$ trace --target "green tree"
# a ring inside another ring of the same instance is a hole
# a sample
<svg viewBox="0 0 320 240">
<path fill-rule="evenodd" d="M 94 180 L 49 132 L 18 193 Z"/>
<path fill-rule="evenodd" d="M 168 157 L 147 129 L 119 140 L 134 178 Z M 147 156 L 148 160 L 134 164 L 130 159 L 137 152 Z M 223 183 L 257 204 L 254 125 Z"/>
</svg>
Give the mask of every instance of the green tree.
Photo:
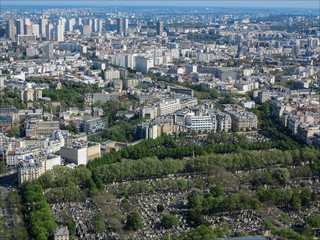
<svg viewBox="0 0 320 240">
<path fill-rule="evenodd" d="M 68 220 L 67 225 L 69 231 L 69 235 L 71 236 L 75 234 L 76 232 L 76 226 L 74 222 L 70 221 L 69 222 Z"/>
<path fill-rule="evenodd" d="M 98 212 L 94 214 L 93 220 L 94 230 L 100 232 L 104 231 L 105 229 L 105 224 L 104 217 L 103 213 L 99 212 Z"/>
<path fill-rule="evenodd" d="M 291 207 L 295 210 L 299 210 L 301 207 L 301 200 L 300 198 L 296 196 L 292 196 L 290 203 Z"/>
<path fill-rule="evenodd" d="M 187 186 L 187 181 L 184 179 L 179 179 L 177 182 L 178 189 L 180 190 L 184 190 Z"/>
<path fill-rule="evenodd" d="M 143 226 L 143 222 L 142 218 L 138 212 L 134 211 L 127 215 L 126 228 L 127 230 L 131 230 L 135 231 L 141 229 Z"/>
<path fill-rule="evenodd" d="M 211 189 L 210 191 L 213 196 L 214 197 L 218 197 L 223 195 L 224 193 L 224 191 L 222 187 L 218 185 L 219 186 L 216 186 L 212 188 Z"/>
<path fill-rule="evenodd" d="M 277 169 L 273 172 L 273 176 L 281 185 L 285 185 L 288 182 L 290 178 L 290 174 L 288 170 L 289 169 L 283 168 L 279 168 Z"/>
<path fill-rule="evenodd" d="M 6 166 L 5 162 L 1 161 L 0 162 L 0 174 L 4 173 L 5 171 Z"/>
<path fill-rule="evenodd" d="M 306 223 L 312 227 L 316 228 L 320 227 L 320 215 L 318 214 L 314 214 L 316 215 L 312 215 L 306 218 L 305 221 Z"/>
<path fill-rule="evenodd" d="M 200 213 L 202 210 L 202 201 L 203 197 L 201 192 L 197 189 L 196 189 L 192 191 L 191 191 L 188 196 L 188 203 L 189 207 L 193 209 L 195 212 Z"/>
<path fill-rule="evenodd" d="M 15 126 L 14 124 L 9 131 L 8 134 L 9 137 L 15 137 L 19 136 L 20 132 L 19 127 Z"/>
<path fill-rule="evenodd" d="M 216 235 L 212 229 L 206 226 L 202 225 L 197 228 L 198 229 L 193 230 L 190 234 L 190 238 L 194 240 L 212 239 L 215 239 L 216 237 Z"/>
<path fill-rule="evenodd" d="M 99 177 L 96 181 L 96 186 L 99 190 L 103 190 L 105 187 L 105 186 L 100 178 Z"/>
<path fill-rule="evenodd" d="M 268 184 L 272 184 L 272 175 L 268 172 L 266 172 L 263 177 L 263 183 Z"/>
<path fill-rule="evenodd" d="M 311 239 L 314 237 L 312 236 L 314 236 L 312 227 L 309 226 L 311 225 L 306 224 L 304 228 L 302 234 L 303 232 L 303 235 Z"/>
<path fill-rule="evenodd" d="M 64 210 L 60 213 L 60 217 L 61 219 L 63 224 L 65 225 L 69 222 L 72 222 L 73 218 L 71 212 L 68 210 Z"/>
<path fill-rule="evenodd" d="M 39 180 L 39 182 L 44 188 L 48 188 L 53 186 L 54 180 L 54 176 L 52 172 L 53 171 L 46 171 L 45 173 L 40 176 L 38 180 Z"/>
<path fill-rule="evenodd" d="M 300 197 L 301 201 L 301 203 L 304 207 L 305 206 L 309 207 L 311 205 L 311 201 L 312 191 L 308 188 L 305 188 L 301 189 Z"/>
<path fill-rule="evenodd" d="M 179 219 L 176 216 L 169 214 L 165 215 L 164 215 L 161 221 L 162 226 L 166 227 L 167 228 L 172 228 L 172 227 L 177 225 L 179 223 Z"/>
</svg>

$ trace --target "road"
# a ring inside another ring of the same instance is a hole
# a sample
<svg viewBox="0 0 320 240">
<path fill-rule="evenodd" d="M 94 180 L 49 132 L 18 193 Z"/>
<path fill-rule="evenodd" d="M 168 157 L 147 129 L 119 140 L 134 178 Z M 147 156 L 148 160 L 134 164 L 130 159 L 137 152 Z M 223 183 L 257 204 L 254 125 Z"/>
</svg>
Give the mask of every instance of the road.
<svg viewBox="0 0 320 240">
<path fill-rule="evenodd" d="M 16 182 L 17 178 L 17 174 L 16 171 L 12 171 L 8 174 L 4 174 L 0 175 L 0 189 L 1 195 L 4 200 L 5 205 L 3 209 L 0 213 L 1 218 L 2 216 L 7 218 L 7 224 L 9 229 L 12 229 L 15 223 L 14 224 L 14 219 L 13 214 L 11 210 L 9 201 L 8 197 L 10 192 L 15 191 L 16 191 L 17 186 Z M 10 236 L 13 237 L 15 236 Z"/>
</svg>

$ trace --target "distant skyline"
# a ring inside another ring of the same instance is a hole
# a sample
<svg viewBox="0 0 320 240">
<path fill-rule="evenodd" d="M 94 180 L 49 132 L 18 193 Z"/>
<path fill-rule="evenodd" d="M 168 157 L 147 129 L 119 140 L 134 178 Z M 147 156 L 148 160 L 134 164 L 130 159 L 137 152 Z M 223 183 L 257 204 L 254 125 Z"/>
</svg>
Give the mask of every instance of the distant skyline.
<svg viewBox="0 0 320 240">
<path fill-rule="evenodd" d="M 94 7 L 113 6 L 126 7 L 124 6 L 133 7 L 135 6 L 140 7 L 146 6 L 151 7 L 242 7 L 265 8 L 299 8 L 320 9 L 320 4 L 318 0 L 308 1 L 297 0 L 285 1 L 276 1 L 278 0 L 264 1 L 255 0 L 247 1 L 217 1 L 213 0 L 209 1 L 195 1 L 197 0 L 177 1 L 164 0 L 162 1 L 142 1 L 126 0 L 110 1 L 102 0 L 98 1 L 78 0 L 69 1 L 59 0 L 36 0 L 31 1 L 11 0 L 1 0 L 1 6 L 14 6 L 21 7 L 25 6 L 54 7 L 76 7 L 89 6 Z"/>
</svg>

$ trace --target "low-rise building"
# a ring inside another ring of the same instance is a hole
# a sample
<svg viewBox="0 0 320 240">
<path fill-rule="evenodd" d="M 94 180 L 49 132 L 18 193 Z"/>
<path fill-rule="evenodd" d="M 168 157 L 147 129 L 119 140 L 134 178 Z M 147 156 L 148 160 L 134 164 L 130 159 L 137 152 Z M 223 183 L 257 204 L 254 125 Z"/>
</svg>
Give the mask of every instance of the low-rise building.
<svg viewBox="0 0 320 240">
<path fill-rule="evenodd" d="M 289 130 L 290 130 L 292 134 L 297 134 L 297 130 L 300 123 L 300 117 L 295 115 L 290 115 L 292 116 L 288 116 L 287 121 L 287 126 Z"/>
<path fill-rule="evenodd" d="M 89 94 L 85 94 L 85 103 L 88 105 L 92 105 L 90 104 L 97 103 L 98 101 L 102 101 L 100 102 L 105 103 L 110 100 L 117 100 L 119 99 L 119 95 L 116 93 L 87 93 Z"/>
<path fill-rule="evenodd" d="M 316 133 L 313 135 L 312 142 L 312 143 L 315 147 L 320 148 L 320 133 Z"/>
<path fill-rule="evenodd" d="M 308 126 L 300 124 L 297 129 L 297 136 L 301 139 L 306 143 L 308 144 L 312 144 L 312 139 L 314 134 L 320 134 L 320 127 L 316 125 L 312 126 Z"/>
<path fill-rule="evenodd" d="M 87 133 L 93 133 L 102 130 L 106 128 L 106 119 L 101 117 L 87 117 L 89 118 L 84 118 L 83 123 L 83 131 Z"/>
</svg>

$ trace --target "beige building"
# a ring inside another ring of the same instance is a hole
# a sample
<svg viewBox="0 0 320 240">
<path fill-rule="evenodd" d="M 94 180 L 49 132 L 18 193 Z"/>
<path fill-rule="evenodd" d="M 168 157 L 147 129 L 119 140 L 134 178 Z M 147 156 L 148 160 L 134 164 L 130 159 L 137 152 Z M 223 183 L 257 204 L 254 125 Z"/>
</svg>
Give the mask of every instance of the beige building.
<svg viewBox="0 0 320 240">
<path fill-rule="evenodd" d="M 87 149 L 88 161 L 92 160 L 96 158 L 101 157 L 100 144 L 98 143 L 93 142 L 89 142 L 88 145 Z"/>
<path fill-rule="evenodd" d="M 20 162 L 18 165 L 17 171 L 18 179 L 18 185 L 20 186 L 26 181 L 32 181 L 40 177 L 45 171 L 43 165 L 41 161 L 37 162 L 30 160 L 31 161 Z"/>
<path fill-rule="evenodd" d="M 162 124 L 158 124 L 157 127 L 158 125 L 157 130 L 157 134 L 159 137 L 162 133 L 171 134 L 171 127 L 169 123 L 164 123 Z"/>
<path fill-rule="evenodd" d="M 297 129 L 297 133 L 298 137 L 308 144 L 310 144 L 312 143 L 312 139 L 315 134 L 320 134 L 320 130 L 319 126 L 315 125 L 311 125 L 311 126 L 299 124 L 298 128 Z"/>
<path fill-rule="evenodd" d="M 36 120 L 32 120 L 28 122 L 28 125 L 26 131 L 26 137 L 32 137 L 42 135 L 49 136 L 51 135 L 53 131 L 55 131 L 59 130 L 59 121 L 48 121 Z"/>
<path fill-rule="evenodd" d="M 257 128 L 258 124 L 258 120 L 256 115 L 252 113 L 246 112 L 227 112 L 230 114 L 232 122 L 232 129 L 235 129 L 241 131 L 246 131 L 247 129 L 252 130 L 252 128 L 258 129 Z"/>
</svg>

